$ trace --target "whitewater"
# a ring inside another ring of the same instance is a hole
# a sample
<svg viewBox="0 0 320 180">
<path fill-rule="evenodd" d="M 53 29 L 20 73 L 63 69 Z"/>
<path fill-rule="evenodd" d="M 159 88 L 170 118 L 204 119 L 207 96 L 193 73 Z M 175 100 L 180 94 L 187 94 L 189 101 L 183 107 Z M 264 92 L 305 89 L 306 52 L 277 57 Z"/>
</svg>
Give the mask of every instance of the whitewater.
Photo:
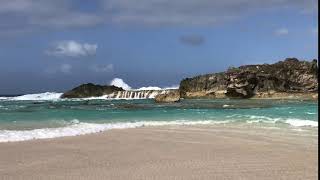
<svg viewBox="0 0 320 180">
<path fill-rule="evenodd" d="M 74 136 L 100 132 L 115 129 L 122 129 L 155 126 L 176 126 L 229 124 L 238 125 L 256 126 L 268 128 L 283 128 L 302 131 L 318 130 L 318 101 L 282 100 L 248 100 L 244 99 L 240 100 L 228 99 L 204 99 L 200 100 L 194 99 L 182 99 L 179 103 L 165 104 L 156 104 L 153 99 L 156 94 L 165 92 L 178 87 L 163 88 L 155 87 L 145 87 L 133 89 L 128 85 L 121 84 L 121 81 L 117 80 L 114 84 L 126 87 L 126 91 L 116 94 L 97 97 L 78 99 L 60 99 L 62 93 L 52 92 L 25 95 L 13 97 L 0 97 L 0 142 L 9 142 L 63 137 L 68 136 Z"/>
<path fill-rule="evenodd" d="M 81 123 L 77 120 L 74 120 L 74 123 L 65 127 L 55 128 L 48 128 L 29 130 L 19 130 L 21 131 L 13 130 L 0 130 L 0 142 L 10 142 L 23 141 L 37 139 L 47 139 L 61 137 L 75 136 L 96 133 L 114 129 L 125 129 L 132 128 L 145 127 L 173 125 L 177 126 L 186 125 L 204 125 L 225 124 L 233 122 L 231 121 L 215 121 L 211 120 L 203 121 L 182 121 L 184 120 L 176 121 L 159 121 L 149 122 L 145 121 L 137 122 L 101 124 L 87 123 Z M 314 127 L 318 127 L 318 122 L 308 120 L 292 119 L 288 119 L 290 120 L 278 121 L 279 122 L 286 123 L 294 127 L 303 127 L 307 126 Z M 247 122 L 252 124 L 252 121 Z M 266 121 L 265 123 L 271 123 Z"/>
<path fill-rule="evenodd" d="M 83 100 L 104 99 L 153 99 L 156 95 L 165 93 L 170 90 L 177 89 L 177 87 L 159 88 L 161 87 L 141 87 L 141 88 L 122 91 L 117 92 L 110 94 L 97 97 L 80 98 L 68 99 L 62 99 L 61 97 L 63 93 L 55 92 L 48 92 L 42 93 L 28 94 L 19 96 L 11 97 L 0 97 L 0 100 L 22 101 L 46 101 L 67 100 Z"/>
<path fill-rule="evenodd" d="M 180 86 L 176 85 L 161 88 L 156 86 L 150 86 L 137 88 L 135 89 L 130 86 L 120 78 L 114 78 L 114 79 L 110 81 L 109 85 L 120 87 L 126 91 L 121 91 L 106 95 L 105 95 L 98 97 L 93 97 L 83 98 L 71 99 L 74 100 L 83 100 L 104 99 L 138 99 L 153 99 L 156 95 L 165 93 L 167 91 L 180 88 L 178 87 Z M 63 93 L 57 92 L 43 92 L 45 93 L 41 93 L 27 94 L 23 95 L 14 97 L 1 97 L 0 95 L 0 100 L 25 101 L 46 101 L 67 100 L 71 100 L 69 99 L 62 99 L 61 97 Z"/>
</svg>

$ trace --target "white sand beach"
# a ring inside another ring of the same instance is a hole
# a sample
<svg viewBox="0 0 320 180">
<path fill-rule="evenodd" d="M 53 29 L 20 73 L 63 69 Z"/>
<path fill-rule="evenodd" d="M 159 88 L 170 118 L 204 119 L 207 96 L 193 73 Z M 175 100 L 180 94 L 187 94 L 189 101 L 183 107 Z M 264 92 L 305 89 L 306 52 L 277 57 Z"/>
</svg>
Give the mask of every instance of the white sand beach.
<svg viewBox="0 0 320 180">
<path fill-rule="evenodd" d="M 318 179 L 318 136 L 315 130 L 305 132 L 296 130 L 265 128 L 250 126 L 242 127 L 234 125 L 216 125 L 212 126 L 179 126 L 145 127 L 133 129 L 113 130 L 100 133 L 80 136 L 7 143 L 0 143 L 0 179 L 13 180 L 26 179 L 108 179 L 112 180 L 135 179 L 156 179 L 160 180 L 179 179 L 192 179 L 196 180 L 203 179 L 243 179 L 247 180 L 268 179 L 272 180 L 277 179 Z"/>
</svg>

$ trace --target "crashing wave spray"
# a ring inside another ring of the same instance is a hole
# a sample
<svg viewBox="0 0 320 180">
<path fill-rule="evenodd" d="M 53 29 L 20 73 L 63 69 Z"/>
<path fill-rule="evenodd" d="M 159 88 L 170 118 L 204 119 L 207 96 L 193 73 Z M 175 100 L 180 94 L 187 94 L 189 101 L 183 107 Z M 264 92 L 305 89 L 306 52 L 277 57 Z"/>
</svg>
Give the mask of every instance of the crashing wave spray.
<svg viewBox="0 0 320 180">
<path fill-rule="evenodd" d="M 150 99 L 154 98 L 159 94 L 164 94 L 179 88 L 179 86 L 175 86 L 163 88 L 151 86 L 147 87 L 142 87 L 138 89 L 133 89 L 126 83 L 121 79 L 119 78 L 114 78 L 110 83 L 110 85 L 112 85 L 123 88 L 126 91 L 120 91 L 110 94 L 105 97 L 108 99 Z"/>
<path fill-rule="evenodd" d="M 169 90 L 137 90 L 123 91 L 119 91 L 115 93 L 110 94 L 105 97 L 108 99 L 152 99 L 159 94 L 164 94 L 175 90 L 171 90 L 167 89 Z"/>
</svg>

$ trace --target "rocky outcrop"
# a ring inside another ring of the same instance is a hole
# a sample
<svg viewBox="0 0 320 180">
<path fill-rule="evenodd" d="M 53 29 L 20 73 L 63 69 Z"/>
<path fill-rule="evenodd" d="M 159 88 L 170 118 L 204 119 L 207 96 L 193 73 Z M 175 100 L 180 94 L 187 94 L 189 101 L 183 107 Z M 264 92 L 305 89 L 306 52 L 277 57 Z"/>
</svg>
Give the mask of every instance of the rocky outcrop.
<svg viewBox="0 0 320 180">
<path fill-rule="evenodd" d="M 155 102 L 160 103 L 167 103 L 178 102 L 180 99 L 180 94 L 179 90 L 172 90 L 162 94 L 157 94 L 159 95 L 155 96 Z"/>
<path fill-rule="evenodd" d="M 97 97 L 109 94 L 120 91 L 123 91 L 123 89 L 115 86 L 111 86 L 105 85 L 106 86 L 91 84 L 93 83 L 89 83 L 87 84 L 83 84 L 65 93 L 60 97 L 63 98 L 84 98 L 93 97 Z"/>
<path fill-rule="evenodd" d="M 306 61 L 300 61 L 295 58 L 287 58 L 286 60 L 273 64 L 251 65 L 241 66 L 237 68 L 230 68 L 225 72 L 203 75 L 192 78 L 187 78 L 181 81 L 180 86 L 180 96 L 183 98 L 247 98 L 255 97 L 259 98 L 261 96 L 286 95 L 294 93 L 312 93 L 316 94 L 318 90 L 318 69 L 317 60 L 313 60 L 312 62 Z"/>
<path fill-rule="evenodd" d="M 105 98 L 112 99 L 150 99 L 154 98 L 159 94 L 167 93 L 168 92 L 172 90 L 127 90 L 125 91 L 119 91 L 115 93 L 110 94 Z"/>
</svg>

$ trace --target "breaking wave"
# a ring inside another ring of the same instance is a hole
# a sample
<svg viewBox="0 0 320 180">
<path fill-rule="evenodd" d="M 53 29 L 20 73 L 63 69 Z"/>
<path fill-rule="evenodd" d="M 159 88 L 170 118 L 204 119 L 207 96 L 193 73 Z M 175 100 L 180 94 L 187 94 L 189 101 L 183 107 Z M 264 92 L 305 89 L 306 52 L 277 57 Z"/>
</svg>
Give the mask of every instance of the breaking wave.
<svg viewBox="0 0 320 180">
<path fill-rule="evenodd" d="M 56 100 L 60 99 L 60 98 L 63 93 L 49 92 L 44 92 L 46 93 L 29 94 L 13 97 L 0 97 L 0 100 L 18 100 L 16 101 L 23 100 L 36 100 L 34 101 L 41 100 Z"/>
<path fill-rule="evenodd" d="M 110 83 L 110 85 L 113 85 L 118 87 L 122 87 L 125 91 L 113 93 L 111 94 L 98 97 L 80 98 L 75 98 L 78 100 L 83 100 L 104 99 L 143 99 L 154 98 L 157 94 L 162 93 L 166 90 L 177 89 L 180 87 L 176 85 L 170 87 L 166 87 L 162 88 L 154 86 L 142 87 L 137 89 L 133 89 L 126 83 L 121 79 L 119 78 L 114 78 Z M 59 100 L 62 98 L 60 98 L 63 93 L 51 92 L 46 92 L 44 93 L 29 94 L 13 97 L 0 97 L 0 100 L 12 100 L 21 101 L 25 100 L 36 101 Z"/>
<path fill-rule="evenodd" d="M 119 78 L 115 78 L 110 82 L 110 86 L 111 85 L 123 88 L 125 90 L 131 90 L 131 87 L 121 79 Z"/>
<path fill-rule="evenodd" d="M 170 122 L 164 121 L 154 121 L 146 122 L 148 121 L 121 123 L 99 124 L 79 122 L 78 120 L 74 120 L 72 124 L 68 126 L 64 127 L 54 128 L 48 128 L 29 130 L 21 130 L 23 131 L 15 130 L 0 130 L 0 142 L 6 142 L 23 141 L 35 139 L 45 139 L 61 137 L 74 136 L 87 134 L 96 133 L 108 130 L 115 129 L 124 129 L 141 127 L 146 126 L 153 126 L 176 125 L 190 125 L 211 124 L 215 121 L 169 121 Z M 216 120 L 215 123 L 220 123 Z"/>
<path fill-rule="evenodd" d="M 175 89 L 179 89 L 179 86 L 177 85 L 173 85 L 175 86 L 166 87 L 162 88 L 154 86 L 144 87 L 140 87 L 142 88 L 135 89 L 136 91 L 149 90 L 166 90 Z"/>
<path fill-rule="evenodd" d="M 188 120 L 166 121 L 148 121 L 132 122 L 112 123 L 100 124 L 81 122 L 77 120 L 73 120 L 68 126 L 55 128 L 48 128 L 29 130 L 0 130 L 0 142 L 6 142 L 23 141 L 35 139 L 45 139 L 61 137 L 74 136 L 82 135 L 101 132 L 113 129 L 123 129 L 143 127 L 172 125 L 200 125 L 221 124 L 232 123 L 237 121 L 235 120 L 230 120 L 220 121 L 214 120 L 192 121 Z M 310 127 L 318 127 L 318 122 L 313 121 L 309 120 L 293 119 L 284 119 L 280 121 L 294 127 L 301 127 L 305 126 Z M 275 120 L 273 121 L 264 121 L 270 123 L 277 123 L 281 120 Z M 253 121 L 248 120 L 247 123 L 253 123 Z M 257 121 L 258 123 L 262 121 Z"/>
</svg>

